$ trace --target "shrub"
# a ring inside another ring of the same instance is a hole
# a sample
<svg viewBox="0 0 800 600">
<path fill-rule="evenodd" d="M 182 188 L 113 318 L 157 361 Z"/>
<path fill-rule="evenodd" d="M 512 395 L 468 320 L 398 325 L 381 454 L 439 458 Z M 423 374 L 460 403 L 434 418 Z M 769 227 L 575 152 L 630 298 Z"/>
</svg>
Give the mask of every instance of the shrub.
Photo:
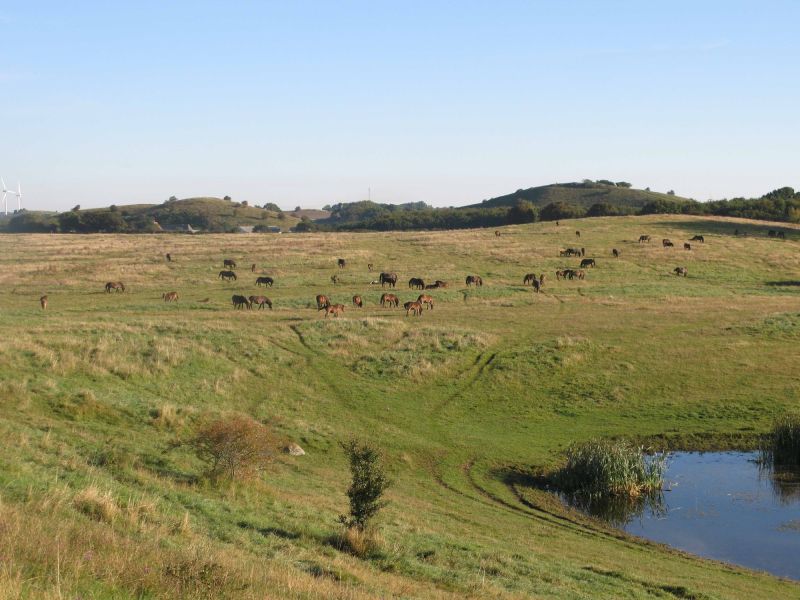
<svg viewBox="0 0 800 600">
<path fill-rule="evenodd" d="M 81 512 L 97 520 L 101 520 L 107 522 L 111 522 L 115 519 L 119 512 L 119 508 L 115 502 L 110 491 L 101 492 L 96 486 L 92 485 L 77 493 L 73 500 L 74 506 Z"/>
<path fill-rule="evenodd" d="M 213 480 L 223 477 L 230 479 L 245 478 L 264 468 L 270 462 L 277 444 L 270 430 L 262 424 L 246 416 L 236 416 L 214 420 L 200 427 L 190 442 L 199 458 L 208 464 L 207 475 Z"/>
<path fill-rule="evenodd" d="M 771 464 L 785 466 L 800 465 L 800 414 L 787 414 L 776 419 L 770 432 L 767 437 L 767 442 L 762 450 L 762 459 Z"/>
<path fill-rule="evenodd" d="M 390 484 L 380 453 L 376 448 L 367 443 L 363 443 L 355 439 L 341 444 L 349 462 L 351 475 L 351 483 L 347 491 L 347 495 L 349 499 L 349 516 L 345 515 L 340 516 L 340 521 L 349 528 L 364 531 L 386 502 L 381 499 Z"/>
<path fill-rule="evenodd" d="M 554 482 L 561 490 L 567 493 L 592 497 L 611 496 L 622 496 L 633 498 L 659 490 L 663 483 L 663 476 L 666 469 L 666 454 L 647 456 L 642 447 L 636 447 L 625 441 L 601 441 L 595 440 L 572 446 L 567 452 L 567 463 L 554 475 Z"/>
</svg>

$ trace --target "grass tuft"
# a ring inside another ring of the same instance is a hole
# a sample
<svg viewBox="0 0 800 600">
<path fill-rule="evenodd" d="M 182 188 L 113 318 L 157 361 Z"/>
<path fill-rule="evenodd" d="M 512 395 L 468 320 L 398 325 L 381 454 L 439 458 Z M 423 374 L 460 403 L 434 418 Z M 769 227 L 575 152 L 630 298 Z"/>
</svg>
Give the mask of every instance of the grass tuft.
<svg viewBox="0 0 800 600">
<path fill-rule="evenodd" d="M 120 511 L 110 491 L 103 492 L 93 485 L 90 486 L 77 493 L 73 500 L 73 504 L 78 510 L 94 519 L 110 523 L 117 517 Z"/>
</svg>

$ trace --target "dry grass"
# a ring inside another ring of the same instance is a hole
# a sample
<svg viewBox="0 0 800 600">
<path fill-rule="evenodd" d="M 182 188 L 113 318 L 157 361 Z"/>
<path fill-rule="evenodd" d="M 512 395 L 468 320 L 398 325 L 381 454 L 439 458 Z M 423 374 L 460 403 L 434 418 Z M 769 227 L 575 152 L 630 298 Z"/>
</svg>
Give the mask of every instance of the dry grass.
<svg viewBox="0 0 800 600">
<path fill-rule="evenodd" d="M 110 491 L 102 491 L 93 485 L 92 485 L 78 492 L 73 499 L 73 504 L 76 509 L 90 517 L 107 523 L 111 523 L 119 516 L 120 510 Z"/>
</svg>

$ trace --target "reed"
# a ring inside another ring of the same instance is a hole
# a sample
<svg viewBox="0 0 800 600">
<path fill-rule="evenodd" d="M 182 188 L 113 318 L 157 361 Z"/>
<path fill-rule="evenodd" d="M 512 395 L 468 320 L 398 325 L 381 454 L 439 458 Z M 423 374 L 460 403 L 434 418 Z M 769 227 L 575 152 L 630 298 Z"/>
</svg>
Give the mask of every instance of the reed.
<svg viewBox="0 0 800 600">
<path fill-rule="evenodd" d="M 761 462 L 771 466 L 793 466 L 800 465 L 800 413 L 788 413 L 777 418 L 766 437 L 766 441 L 761 451 Z"/>
</svg>

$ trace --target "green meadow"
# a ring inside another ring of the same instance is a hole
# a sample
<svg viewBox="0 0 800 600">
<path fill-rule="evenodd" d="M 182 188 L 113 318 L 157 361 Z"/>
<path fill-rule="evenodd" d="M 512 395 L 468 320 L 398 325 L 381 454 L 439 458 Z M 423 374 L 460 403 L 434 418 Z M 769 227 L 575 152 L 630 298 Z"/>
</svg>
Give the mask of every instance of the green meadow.
<svg viewBox="0 0 800 600">
<path fill-rule="evenodd" d="M 659 449 L 751 448 L 800 397 L 800 228 L 734 219 L 655 215 L 537 223 L 490 230 L 388 233 L 321 233 L 270 235 L 3 235 L 0 244 L 0 598 L 353 598 L 800 598 L 799 584 L 691 555 L 635 538 L 570 509 L 535 484 L 562 464 L 570 444 L 595 438 L 625 438 Z M 204 419 L 246 414 L 270 427 L 281 444 L 299 443 L 306 456 L 281 453 L 256 479 L 212 483 L 202 476 L 204 467 L 186 443 Z M 361 559 L 337 548 L 338 516 L 347 510 L 348 467 L 339 443 L 354 436 L 382 448 L 394 482 L 378 519 L 379 551 Z M 409 277 L 448 281 L 448 288 L 431 290 L 436 306 L 417 317 L 380 306 L 379 271 L 397 272 L 400 304 L 420 294 L 406 287 Z M 556 281 L 556 269 L 577 266 L 581 259 L 558 257 L 566 247 L 582 247 L 597 263 L 582 280 Z M 267 295 L 275 310 L 233 310 L 232 294 Z M 320 292 L 347 306 L 343 317 L 325 319 L 313 300 Z M 217 277 L 225 257 L 236 260 L 238 281 L 225 283 Z M 547 275 L 541 295 L 521 283 L 530 272 Z M 104 293 L 107 281 L 124 281 L 126 293 Z M 468 273 L 483 277 L 481 288 L 464 286 Z M 274 277 L 274 288 L 255 288 L 255 278 Z M 770 228 L 786 229 L 786 241 L 766 237 Z M 698 233 L 706 238 L 686 252 L 682 244 Z M 175 290 L 181 299 L 164 304 L 161 294 Z M 364 297 L 364 309 L 351 306 L 354 294 Z M 672 273 L 680 265 L 689 269 L 685 279 Z M 649 245 L 636 242 L 643 233 L 653 236 Z M 671 238 L 676 247 L 662 248 L 661 238 Z"/>
</svg>

